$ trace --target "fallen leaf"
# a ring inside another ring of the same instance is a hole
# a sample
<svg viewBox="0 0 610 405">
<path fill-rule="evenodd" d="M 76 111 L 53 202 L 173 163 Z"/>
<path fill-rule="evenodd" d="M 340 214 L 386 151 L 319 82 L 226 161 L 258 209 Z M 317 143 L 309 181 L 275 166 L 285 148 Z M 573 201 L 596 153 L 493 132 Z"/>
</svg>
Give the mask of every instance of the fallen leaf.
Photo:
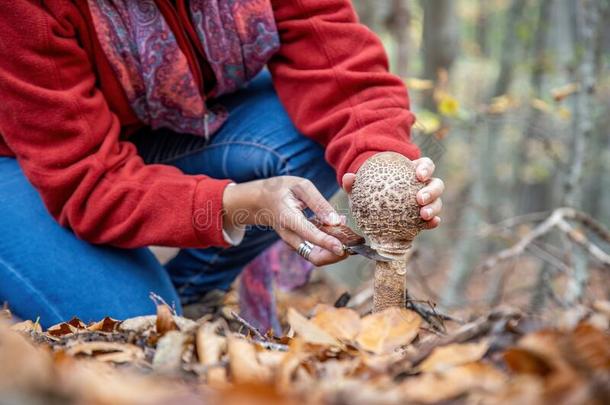
<svg viewBox="0 0 610 405">
<path fill-rule="evenodd" d="M 361 330 L 356 339 L 360 348 L 378 354 L 388 354 L 402 346 L 406 345 L 412 342 L 417 335 L 422 321 L 419 315 L 412 311 L 402 308 L 389 308 L 383 311 L 369 315 L 363 318 Z"/>
<path fill-rule="evenodd" d="M 172 311 L 169 306 L 163 304 L 157 306 L 156 330 L 158 334 L 162 336 L 166 333 L 170 331 L 178 330 L 178 326 L 174 320 L 174 316 Z"/>
<path fill-rule="evenodd" d="M 291 327 L 302 340 L 308 343 L 326 346 L 343 346 L 337 339 L 309 320 L 292 308 L 288 308 L 288 321 Z"/>
<path fill-rule="evenodd" d="M 225 367 L 220 364 L 222 354 L 226 349 L 226 338 L 216 333 L 220 325 L 219 322 L 206 322 L 198 328 L 196 335 L 196 349 L 199 363 L 206 366 L 205 375 L 207 383 L 216 387 L 226 384 L 227 380 L 227 375 Z"/>
<path fill-rule="evenodd" d="M 79 330 L 74 326 L 64 322 L 52 326 L 47 329 L 47 334 L 52 335 L 50 336 L 58 337 L 65 336 L 76 333 Z"/>
<path fill-rule="evenodd" d="M 560 347 L 563 349 L 564 355 L 571 364 L 575 367 L 583 367 L 589 370 L 610 371 L 610 336 L 587 322 L 584 322 L 579 325 L 561 341 Z"/>
<path fill-rule="evenodd" d="M 156 327 L 157 315 L 147 315 L 127 319 L 121 322 L 119 329 L 123 331 L 130 331 L 138 333 L 144 333 L 145 331 Z M 187 333 L 196 330 L 199 326 L 196 321 L 179 316 L 174 315 L 173 319 L 176 323 L 180 331 Z"/>
<path fill-rule="evenodd" d="M 229 336 L 227 341 L 229 361 L 231 376 L 234 383 L 264 383 L 270 380 L 271 374 L 267 368 L 262 366 L 258 361 L 255 348 L 250 342 L 242 338 L 234 336 Z"/>
<path fill-rule="evenodd" d="M 354 310 L 347 308 L 336 308 L 332 306 L 323 304 L 318 304 L 314 310 L 314 315 L 311 322 L 318 326 L 329 334 L 337 339 L 345 341 L 353 341 L 361 329 L 361 323 L 360 316 Z"/>
<path fill-rule="evenodd" d="M 101 320 L 97 322 L 91 324 L 87 326 L 87 330 L 92 331 L 96 331 L 110 333 L 116 331 L 119 325 L 120 325 L 120 321 L 114 319 L 109 317 L 106 317 Z"/>
<path fill-rule="evenodd" d="M 74 356 L 82 355 L 93 356 L 97 361 L 102 361 L 118 363 L 134 362 L 144 359 L 144 353 L 142 349 L 137 346 L 131 344 L 112 342 L 92 341 L 94 342 L 80 342 L 75 344 L 65 351 L 67 355 Z"/>
<path fill-rule="evenodd" d="M 489 348 L 489 344 L 485 341 L 474 343 L 452 344 L 435 348 L 428 358 L 419 366 L 420 370 L 427 372 L 443 371 L 452 367 L 480 360 Z"/>
<path fill-rule="evenodd" d="M 176 374 L 181 369 L 182 357 L 187 339 L 186 335 L 178 331 L 168 331 L 165 335 L 160 338 L 157 344 L 156 351 L 153 360 L 153 369 L 158 372 L 164 374 Z"/>
<path fill-rule="evenodd" d="M 77 317 L 73 317 L 70 321 L 66 322 L 70 325 L 78 329 L 86 329 L 86 325 L 78 318 Z"/>
<path fill-rule="evenodd" d="M 21 322 L 11 325 L 10 328 L 13 331 L 23 333 L 29 333 L 31 332 L 42 333 L 42 330 L 41 325 L 37 322 L 32 322 L 31 320 L 28 320 Z"/>
<path fill-rule="evenodd" d="M 543 377 L 551 373 L 554 367 L 542 356 L 530 350 L 522 348 L 515 347 L 507 350 L 503 355 L 504 360 L 508 366 L 510 370 L 517 373 L 534 375 Z"/>
<path fill-rule="evenodd" d="M 477 391 L 484 391 L 491 392 L 498 391 L 504 387 L 506 378 L 500 371 L 489 365 L 484 363 L 477 362 L 459 366 L 449 369 L 444 372 L 432 373 L 425 373 L 418 377 L 407 379 L 401 386 L 401 391 L 404 395 L 406 402 L 413 401 L 427 404 L 450 400 L 466 393 L 471 393 Z"/>
</svg>

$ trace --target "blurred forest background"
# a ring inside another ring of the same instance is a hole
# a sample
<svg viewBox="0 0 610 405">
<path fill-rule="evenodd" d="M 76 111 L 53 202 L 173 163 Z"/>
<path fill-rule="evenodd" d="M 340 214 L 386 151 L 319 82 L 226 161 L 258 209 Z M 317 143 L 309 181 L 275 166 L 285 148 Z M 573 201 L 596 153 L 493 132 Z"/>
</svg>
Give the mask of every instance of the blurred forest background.
<svg viewBox="0 0 610 405">
<path fill-rule="evenodd" d="M 413 133 L 414 140 L 437 164 L 437 176 L 446 181 L 442 227 L 419 237 L 407 275 L 411 298 L 433 300 L 445 308 L 476 307 L 486 308 L 504 302 L 534 310 L 555 306 L 564 307 L 586 300 L 610 297 L 610 257 L 608 253 L 610 214 L 610 9 L 610 0 L 354 0 L 362 22 L 380 35 L 391 59 L 391 69 L 406 80 L 417 121 Z M 323 271 L 322 275 L 357 294 L 370 284 L 371 263 L 355 257 Z M 337 196 L 337 204 L 347 207 L 346 196 Z"/>
</svg>

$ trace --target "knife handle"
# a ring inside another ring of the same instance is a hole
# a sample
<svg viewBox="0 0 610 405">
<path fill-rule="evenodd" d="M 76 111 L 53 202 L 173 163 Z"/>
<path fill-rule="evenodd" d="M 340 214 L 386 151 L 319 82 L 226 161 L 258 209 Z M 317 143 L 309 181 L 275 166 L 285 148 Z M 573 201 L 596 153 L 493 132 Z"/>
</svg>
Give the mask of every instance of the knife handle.
<svg viewBox="0 0 610 405">
<path fill-rule="evenodd" d="M 323 232 L 332 236 L 336 238 L 341 242 L 347 247 L 353 247 L 351 246 L 361 245 L 365 243 L 365 238 L 352 230 L 352 229 L 345 225 L 329 225 L 322 223 L 318 218 L 313 218 L 309 220 L 319 229 Z"/>
</svg>

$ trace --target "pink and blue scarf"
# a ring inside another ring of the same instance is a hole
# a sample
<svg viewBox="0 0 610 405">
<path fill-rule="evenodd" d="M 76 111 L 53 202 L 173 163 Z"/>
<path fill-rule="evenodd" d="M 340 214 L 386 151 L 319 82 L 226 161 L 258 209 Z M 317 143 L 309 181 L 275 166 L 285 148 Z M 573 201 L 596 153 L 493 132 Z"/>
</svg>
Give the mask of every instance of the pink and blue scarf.
<svg viewBox="0 0 610 405">
<path fill-rule="evenodd" d="M 176 132 L 208 137 L 218 129 L 226 119 L 227 113 L 220 105 L 208 109 L 184 54 L 180 49 L 176 39 L 154 0 L 88 0 L 89 7 L 102 48 L 121 84 L 132 108 L 140 120 L 153 128 L 168 128 Z M 279 38 L 269 0 L 190 0 L 189 6 L 191 19 L 217 82 L 212 96 L 218 96 L 235 91 L 255 76 L 279 48 Z"/>
</svg>

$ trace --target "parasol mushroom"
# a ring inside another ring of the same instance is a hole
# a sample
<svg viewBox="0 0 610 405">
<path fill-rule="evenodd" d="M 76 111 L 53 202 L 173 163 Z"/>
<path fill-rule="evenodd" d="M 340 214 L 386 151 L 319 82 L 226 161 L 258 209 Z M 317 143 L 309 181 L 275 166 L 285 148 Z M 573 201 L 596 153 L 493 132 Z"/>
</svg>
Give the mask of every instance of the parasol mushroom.
<svg viewBox="0 0 610 405">
<path fill-rule="evenodd" d="M 356 174 L 351 196 L 351 211 L 358 225 L 369 238 L 372 247 L 381 254 L 395 260 L 387 262 L 376 261 L 374 278 L 373 312 L 378 312 L 390 307 L 404 307 L 406 303 L 406 267 L 408 259 L 408 252 L 413 240 L 424 227 L 426 222 L 420 217 L 420 208 L 416 199 L 417 192 L 425 185 L 417 179 L 413 162 L 398 153 L 384 152 L 375 155 L 367 160 L 360 168 Z"/>
</svg>

